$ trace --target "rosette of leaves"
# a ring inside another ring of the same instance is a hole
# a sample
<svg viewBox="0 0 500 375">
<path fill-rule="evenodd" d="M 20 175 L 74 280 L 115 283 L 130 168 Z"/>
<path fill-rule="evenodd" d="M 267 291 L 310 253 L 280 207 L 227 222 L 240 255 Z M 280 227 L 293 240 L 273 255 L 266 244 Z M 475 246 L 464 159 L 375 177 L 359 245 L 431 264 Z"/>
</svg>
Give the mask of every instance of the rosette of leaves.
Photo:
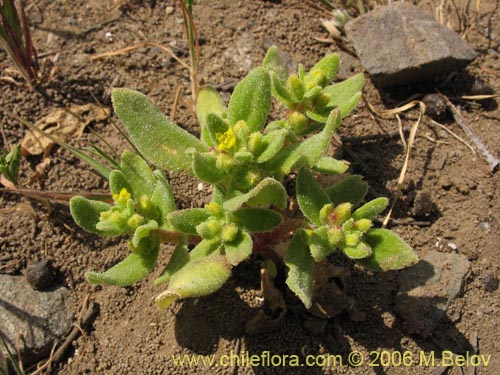
<svg viewBox="0 0 500 375">
<path fill-rule="evenodd" d="M 170 223 L 177 230 L 189 236 L 196 236 L 202 239 L 190 252 L 185 246 L 178 246 L 163 274 L 157 279 L 157 283 L 169 282 L 168 288 L 156 298 L 159 307 L 165 308 L 178 299 L 205 295 L 216 291 L 230 277 L 230 269 L 245 260 L 252 254 L 253 248 L 252 234 L 270 231 L 281 223 L 283 219 L 282 215 L 270 206 L 283 211 L 287 205 L 287 194 L 282 185 L 274 179 L 268 178 L 263 180 L 248 193 L 224 201 L 220 200 L 213 201 L 202 208 L 196 208 L 174 211 L 168 217 Z"/>
<path fill-rule="evenodd" d="M 154 267 L 158 254 L 162 232 L 172 232 L 172 228 L 167 220 L 167 215 L 175 209 L 174 198 L 169 184 L 162 172 L 157 170 L 153 172 L 146 162 L 136 154 L 127 151 L 122 154 L 120 169 L 114 170 L 109 174 L 109 184 L 114 203 L 113 205 L 102 201 L 90 200 L 80 196 L 73 197 L 70 202 L 70 209 L 75 222 L 87 231 L 106 236 L 114 236 L 129 235 L 130 239 L 128 243 L 131 253 L 122 261 L 103 273 L 87 272 L 86 276 L 90 283 L 120 285 L 130 285 L 146 277 Z"/>
<path fill-rule="evenodd" d="M 409 245 L 405 243 L 402 239 L 390 230 L 372 228 L 374 219 L 388 206 L 387 198 L 377 198 L 353 210 L 364 198 L 368 189 L 367 184 L 361 181 L 360 176 L 350 176 L 327 190 L 323 189 L 308 169 L 301 169 L 297 177 L 296 195 L 299 206 L 303 214 L 310 221 L 310 227 L 301 229 L 294 235 L 285 257 L 285 262 L 289 269 L 287 284 L 303 302 L 306 307 L 311 307 L 313 298 L 313 271 L 315 262 L 320 262 L 337 249 L 341 250 L 347 257 L 360 264 L 368 270 L 379 271 L 397 270 L 408 267 L 418 262 L 418 258 Z"/>
<path fill-rule="evenodd" d="M 364 84 L 364 78 L 363 74 L 358 74 L 340 83 L 329 85 L 335 77 L 340 63 L 339 55 L 329 54 L 312 67 L 310 71 L 306 72 L 303 65 L 299 63 L 298 73 L 290 75 L 285 64 L 277 48 L 273 46 L 268 51 L 263 62 L 263 66 L 270 74 L 272 82 L 272 95 L 291 110 L 285 125 L 299 135 L 306 134 L 319 128 L 326 122 L 332 110 L 338 109 L 341 118 L 346 117 L 356 106 L 361 96 L 361 91 Z"/>
</svg>

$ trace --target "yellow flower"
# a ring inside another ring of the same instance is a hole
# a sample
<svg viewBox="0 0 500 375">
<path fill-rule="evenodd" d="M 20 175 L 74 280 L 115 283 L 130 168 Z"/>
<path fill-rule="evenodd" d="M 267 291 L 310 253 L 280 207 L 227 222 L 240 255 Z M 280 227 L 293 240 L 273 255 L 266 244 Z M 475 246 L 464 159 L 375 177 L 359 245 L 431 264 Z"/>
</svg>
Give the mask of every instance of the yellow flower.
<svg viewBox="0 0 500 375">
<path fill-rule="evenodd" d="M 216 134 L 216 138 L 219 143 L 217 147 L 219 151 L 226 150 L 224 151 L 229 151 L 235 147 L 236 143 L 236 137 L 234 134 L 233 130 L 230 126 L 227 131 L 223 133 L 218 133 Z"/>
<path fill-rule="evenodd" d="M 131 197 L 131 195 L 127 190 L 126 188 L 122 188 L 119 194 L 113 194 L 113 198 L 118 205 L 125 206 L 127 202 Z"/>
</svg>

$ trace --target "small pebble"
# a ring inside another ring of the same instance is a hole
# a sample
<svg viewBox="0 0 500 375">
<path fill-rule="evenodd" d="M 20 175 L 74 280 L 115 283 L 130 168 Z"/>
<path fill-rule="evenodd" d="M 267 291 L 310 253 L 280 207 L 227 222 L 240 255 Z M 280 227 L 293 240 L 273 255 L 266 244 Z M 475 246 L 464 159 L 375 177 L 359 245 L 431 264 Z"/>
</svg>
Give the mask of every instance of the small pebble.
<svg viewBox="0 0 500 375">
<path fill-rule="evenodd" d="M 499 286 L 499 281 L 498 277 L 492 274 L 485 274 L 481 279 L 482 286 L 483 286 L 485 290 L 489 292 L 493 292 L 497 290 Z"/>
<path fill-rule="evenodd" d="M 437 212 L 437 208 L 429 194 L 424 192 L 417 192 L 414 201 L 411 213 L 416 218 L 423 219 L 427 219 Z"/>
<path fill-rule="evenodd" d="M 428 94 L 424 96 L 422 100 L 425 104 L 426 108 L 425 112 L 428 116 L 437 121 L 441 121 L 446 118 L 447 110 L 447 105 L 445 99 L 439 94 Z"/>
<path fill-rule="evenodd" d="M 173 14 L 175 10 L 174 7 L 170 6 L 167 6 L 165 10 L 167 15 L 169 15 Z"/>
<path fill-rule="evenodd" d="M 50 287 L 54 283 L 55 275 L 54 271 L 48 259 L 44 259 L 44 260 L 31 263 L 27 266 L 25 275 L 27 281 L 34 289 L 39 290 L 44 290 Z"/>
<path fill-rule="evenodd" d="M 486 221 L 485 222 L 481 222 L 478 226 L 480 230 L 484 231 L 488 231 L 490 228 L 490 223 Z"/>
</svg>

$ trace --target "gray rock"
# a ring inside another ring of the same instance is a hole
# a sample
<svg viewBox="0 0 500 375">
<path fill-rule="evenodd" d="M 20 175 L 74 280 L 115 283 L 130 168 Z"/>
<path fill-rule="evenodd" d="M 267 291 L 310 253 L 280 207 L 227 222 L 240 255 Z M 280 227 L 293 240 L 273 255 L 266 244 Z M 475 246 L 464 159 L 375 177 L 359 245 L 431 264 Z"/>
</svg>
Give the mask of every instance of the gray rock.
<svg viewBox="0 0 500 375">
<path fill-rule="evenodd" d="M 439 75 L 445 74 L 462 68 L 475 59 L 476 53 L 469 45 L 454 32 L 436 21 L 433 16 L 408 3 L 397 2 L 390 5 L 378 8 L 360 17 L 346 23 L 346 34 L 353 43 L 357 54 L 363 66 L 378 84 L 382 87 L 387 87 L 429 81 Z"/>
<path fill-rule="evenodd" d="M 444 253 L 436 251 L 429 251 L 423 259 L 416 265 L 399 273 L 398 278 L 400 288 L 396 300 L 395 310 L 402 322 L 402 325 L 406 332 L 426 338 L 430 336 L 443 317 L 452 301 L 463 292 L 465 281 L 470 271 L 470 264 L 464 255 L 453 253 Z"/>
<path fill-rule="evenodd" d="M 26 365 L 34 363 L 48 356 L 56 339 L 61 338 L 71 326 L 73 317 L 71 298 L 69 290 L 62 286 L 55 286 L 44 292 L 35 291 L 30 287 L 22 276 L 13 276 L 0 274 L 0 331 L 9 346 L 12 353 L 16 353 L 16 337 L 20 334 L 20 350 L 23 361 Z M 5 348 L 1 347 L 2 353 L 6 354 Z"/>
</svg>

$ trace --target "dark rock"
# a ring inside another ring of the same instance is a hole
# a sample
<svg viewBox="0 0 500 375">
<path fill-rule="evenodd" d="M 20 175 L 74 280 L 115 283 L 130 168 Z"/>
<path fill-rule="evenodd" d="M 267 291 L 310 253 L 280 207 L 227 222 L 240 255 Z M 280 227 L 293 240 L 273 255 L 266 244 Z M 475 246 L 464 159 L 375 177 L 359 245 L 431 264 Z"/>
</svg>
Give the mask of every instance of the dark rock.
<svg viewBox="0 0 500 375">
<path fill-rule="evenodd" d="M 48 356 L 55 341 L 63 336 L 71 326 L 73 318 L 73 314 L 71 310 L 71 299 L 69 290 L 62 286 L 54 286 L 51 290 L 44 292 L 35 291 L 27 285 L 23 277 L 0 274 L 0 331 L 4 337 L 12 353 L 16 353 L 16 336 L 21 334 L 20 347 L 20 352 L 23 362 L 27 365 L 34 363 Z M 2 349 L 2 354 L 6 355 L 6 351 Z"/>
<path fill-rule="evenodd" d="M 494 94 L 494 89 L 481 79 L 479 78 L 475 78 L 471 86 L 470 93 L 472 95 L 490 95 Z"/>
<path fill-rule="evenodd" d="M 464 255 L 453 253 L 443 253 L 435 251 L 429 251 L 417 265 L 399 273 L 398 278 L 400 288 L 396 301 L 395 310 L 402 322 L 402 327 L 406 332 L 426 338 L 430 336 L 444 316 L 451 302 L 463 292 L 465 281 L 470 271 L 470 263 Z"/>
<path fill-rule="evenodd" d="M 481 278 L 481 283 L 485 290 L 489 292 L 493 292 L 497 290 L 499 286 L 499 281 L 498 277 L 492 274 L 488 273 Z"/>
<path fill-rule="evenodd" d="M 437 207 L 429 194 L 424 192 L 418 191 L 416 193 L 411 212 L 412 216 L 418 219 L 428 219 L 432 216 L 437 212 Z"/>
<path fill-rule="evenodd" d="M 50 287 L 54 283 L 55 275 L 54 271 L 51 265 L 49 260 L 46 259 L 41 261 L 31 263 L 27 266 L 25 275 L 27 281 L 34 289 L 42 291 Z"/>
<path fill-rule="evenodd" d="M 426 107 L 425 113 L 430 117 L 436 121 L 440 121 L 446 118 L 447 110 L 447 104 L 445 100 L 442 95 L 438 94 L 426 94 L 422 100 Z"/>
<path fill-rule="evenodd" d="M 382 87 L 387 87 L 431 81 L 436 77 L 462 68 L 475 59 L 476 53 L 467 43 L 451 30 L 436 21 L 433 16 L 408 3 L 396 2 L 386 6 L 380 7 L 347 23 L 346 28 L 347 35 L 351 40 L 363 66 L 378 84 Z"/>
</svg>

